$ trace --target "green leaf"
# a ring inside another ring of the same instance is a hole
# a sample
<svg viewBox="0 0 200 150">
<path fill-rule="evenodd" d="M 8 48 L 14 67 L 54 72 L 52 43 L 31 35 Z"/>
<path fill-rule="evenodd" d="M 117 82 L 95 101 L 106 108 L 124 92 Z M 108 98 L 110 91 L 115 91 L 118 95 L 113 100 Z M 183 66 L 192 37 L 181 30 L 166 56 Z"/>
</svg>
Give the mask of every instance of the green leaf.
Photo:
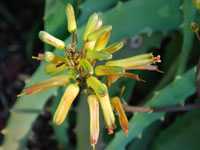
<svg viewBox="0 0 200 150">
<path fill-rule="evenodd" d="M 189 29 L 189 26 L 191 22 L 196 20 L 197 18 L 197 10 L 194 5 L 192 0 L 183 0 L 183 5 L 181 7 L 183 10 L 183 22 L 180 26 L 182 27 L 183 31 L 183 42 L 181 50 L 180 59 L 181 59 L 180 62 L 179 66 L 177 70 L 177 75 L 181 75 L 185 71 L 188 59 L 189 58 L 191 49 L 192 49 L 194 37 L 194 33 Z"/>
<path fill-rule="evenodd" d="M 153 123 L 145 129 L 142 135 L 142 137 L 135 139 L 130 143 L 131 144 L 127 146 L 127 150 L 147 150 L 151 144 L 154 138 L 155 137 L 158 130 L 160 128 L 161 122 L 157 121 Z"/>
<path fill-rule="evenodd" d="M 195 93 L 194 74 L 194 68 L 193 68 L 187 72 L 182 76 L 178 76 L 173 82 L 161 90 L 156 92 L 154 95 L 144 106 L 151 106 L 155 107 L 160 106 L 167 106 L 180 104 L 184 102 L 187 97 Z M 165 114 L 164 112 L 160 113 L 155 113 L 154 113 L 149 114 L 145 113 L 136 113 L 133 115 L 135 116 L 130 119 L 129 124 L 130 127 L 129 131 L 129 135 L 128 139 L 127 139 L 122 130 L 116 133 L 115 137 L 114 138 L 107 147 L 106 150 L 114 150 L 112 149 L 121 150 L 125 150 L 126 145 L 132 140 L 140 135 L 142 135 L 142 133 L 146 127 L 147 127 L 156 120 L 161 119 L 163 118 Z"/>
<path fill-rule="evenodd" d="M 79 19 L 79 24 L 82 25 L 86 20 L 87 22 L 87 18 L 89 18 L 90 14 L 93 14 L 91 13 L 102 11 L 102 12 L 108 9 L 117 3 L 117 1 L 115 0 L 86 0 L 84 3 L 79 6 L 81 13 L 81 15 Z"/>
<path fill-rule="evenodd" d="M 172 124 L 166 129 L 160 133 L 160 135 L 155 138 L 152 148 L 152 150 L 175 150 L 179 149 L 184 150 L 199 150 L 200 145 L 199 141 L 200 127 L 199 129 L 200 119 L 200 111 L 198 110 L 194 111 L 192 111 L 187 113 L 182 116 L 177 118 L 176 121 Z"/>
<path fill-rule="evenodd" d="M 90 142 L 90 120 L 89 107 L 87 101 L 87 96 L 85 94 L 81 94 L 79 99 L 78 100 L 80 101 L 77 108 L 77 124 L 75 132 L 76 132 L 77 140 L 77 148 L 78 150 L 82 150 L 91 149 Z"/>
</svg>

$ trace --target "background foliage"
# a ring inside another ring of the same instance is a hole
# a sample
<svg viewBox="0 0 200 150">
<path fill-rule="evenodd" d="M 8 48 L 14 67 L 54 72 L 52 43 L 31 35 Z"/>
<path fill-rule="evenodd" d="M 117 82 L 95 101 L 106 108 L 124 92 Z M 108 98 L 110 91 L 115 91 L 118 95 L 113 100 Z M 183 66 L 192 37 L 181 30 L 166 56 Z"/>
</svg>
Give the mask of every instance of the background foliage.
<svg viewBox="0 0 200 150">
<path fill-rule="evenodd" d="M 190 31 L 189 26 L 191 21 L 198 21 L 199 15 L 197 10 L 191 0 L 164 0 L 166 1 L 156 0 L 151 1 L 143 0 L 125 0 L 119 1 L 109 0 L 69 0 L 71 1 L 63 0 L 58 1 L 52 0 L 45 0 L 44 30 L 61 39 L 65 40 L 65 44 L 71 42 L 67 28 L 67 23 L 65 13 L 65 5 L 69 2 L 74 5 L 77 16 L 77 23 L 78 27 L 77 36 L 81 39 L 89 15 L 94 12 L 100 12 L 103 20 L 105 24 L 110 24 L 114 27 L 111 33 L 110 43 L 122 40 L 126 44 L 121 51 L 113 55 L 114 59 L 123 58 L 150 51 L 161 55 L 162 64 L 158 67 L 166 73 L 160 74 L 156 72 L 141 71 L 137 71 L 141 78 L 147 81 L 147 83 L 139 83 L 133 80 L 125 79 L 121 79 L 111 86 L 109 95 L 114 96 L 118 95 L 122 85 L 126 85 L 126 90 L 123 96 L 124 100 L 131 105 L 152 106 L 164 106 L 181 105 L 198 102 L 195 85 L 195 67 L 198 61 L 199 56 L 199 43 L 194 37 L 194 33 Z M 102 115 L 101 117 L 101 130 L 99 142 L 96 149 L 117 150 L 130 150 L 134 149 L 143 150 L 177 149 L 190 150 L 198 150 L 199 144 L 198 140 L 200 111 L 195 111 L 180 113 L 167 113 L 163 112 L 150 114 L 146 113 L 128 113 L 130 127 L 128 139 L 118 127 L 115 134 L 111 136 L 107 135 Z M 34 122 L 43 109 L 45 104 L 51 98 L 53 103 L 48 107 L 49 111 L 53 114 L 63 92 L 62 88 L 55 88 L 36 95 L 27 96 L 23 96 L 18 99 L 12 110 L 8 124 L 4 131 L 4 141 L 2 146 L 6 149 L 25 149 L 27 140 L 30 136 Z M 50 120 L 49 124 L 53 127 L 54 133 L 54 138 L 57 140 L 59 149 L 76 149 L 80 150 L 91 149 L 89 142 L 89 112 L 85 96 L 80 94 L 66 121 L 59 127 L 54 126 Z M 30 85 L 36 82 L 49 78 L 43 71 L 46 64 L 42 62 L 30 79 L 26 86 Z M 72 144 L 71 137 L 67 131 L 72 128 L 73 125 L 73 132 L 75 136 L 75 144 Z M 49 46 L 45 45 L 45 50 L 50 50 L 55 51 Z M 63 51 L 56 51 L 54 52 L 64 56 Z M 79 40 L 78 46 L 81 47 L 83 43 Z"/>
</svg>

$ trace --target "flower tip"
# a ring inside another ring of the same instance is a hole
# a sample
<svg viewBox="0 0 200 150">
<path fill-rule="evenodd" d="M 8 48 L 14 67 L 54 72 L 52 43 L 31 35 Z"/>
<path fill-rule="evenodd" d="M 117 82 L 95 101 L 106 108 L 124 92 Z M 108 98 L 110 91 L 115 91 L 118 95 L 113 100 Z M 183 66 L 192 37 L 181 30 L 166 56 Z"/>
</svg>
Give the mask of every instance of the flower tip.
<svg viewBox="0 0 200 150">
<path fill-rule="evenodd" d="M 153 57 L 153 61 L 156 63 L 161 63 L 161 59 L 160 61 L 161 56 L 159 55 L 155 56 L 157 57 Z"/>
<path fill-rule="evenodd" d="M 59 126 L 62 122 L 62 121 L 55 117 L 53 119 L 53 124 L 57 126 Z"/>
<path fill-rule="evenodd" d="M 189 27 L 192 32 L 198 32 L 199 30 L 199 25 L 197 23 L 193 22 L 191 22 L 189 26 Z"/>
<path fill-rule="evenodd" d="M 113 128 L 108 128 L 108 134 L 110 135 L 114 133 Z"/>
<path fill-rule="evenodd" d="M 41 60 L 43 60 L 44 56 L 42 53 L 38 53 L 38 56 L 32 56 L 32 59 Z"/>
<path fill-rule="evenodd" d="M 19 97 L 20 97 L 24 95 L 24 93 L 21 93 L 16 96 Z"/>
<path fill-rule="evenodd" d="M 92 144 L 93 150 L 95 150 L 95 144 Z"/>
<path fill-rule="evenodd" d="M 125 126 L 122 128 L 128 139 L 128 136 L 129 126 Z"/>
<path fill-rule="evenodd" d="M 128 139 L 128 130 L 127 130 L 125 131 L 124 131 Z"/>
</svg>

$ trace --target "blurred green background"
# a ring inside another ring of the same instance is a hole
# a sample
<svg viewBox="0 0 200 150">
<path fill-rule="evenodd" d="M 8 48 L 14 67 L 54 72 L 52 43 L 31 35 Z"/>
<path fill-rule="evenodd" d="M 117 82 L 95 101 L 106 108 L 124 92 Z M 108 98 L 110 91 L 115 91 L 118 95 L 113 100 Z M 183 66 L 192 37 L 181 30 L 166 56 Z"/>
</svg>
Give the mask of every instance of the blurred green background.
<svg viewBox="0 0 200 150">
<path fill-rule="evenodd" d="M 199 98 L 196 92 L 195 81 L 195 74 L 200 54 L 200 44 L 195 35 L 188 27 L 192 21 L 199 23 L 199 13 L 192 0 L 152 0 L 154 1 L 142 0 L 59 0 L 13 1 L 9 0 L 0 2 L 0 45 L 1 73 L 0 77 L 1 85 L 1 91 L 0 96 L 1 100 L 0 125 L 1 132 L 0 139 L 2 148 L 6 150 L 23 150 L 27 149 L 50 150 L 71 150 L 75 149 L 80 150 L 92 149 L 89 143 L 89 111 L 85 94 L 80 94 L 70 111 L 68 116 L 63 124 L 57 127 L 52 124 L 52 116 L 63 93 L 63 88 L 55 88 L 35 95 L 19 97 L 16 101 L 16 95 L 20 93 L 24 85 L 27 86 L 39 81 L 49 78 L 43 71 L 46 63 L 42 62 L 40 64 L 30 57 L 46 50 L 55 51 L 55 54 L 64 55 L 64 51 L 58 51 L 47 45 L 42 45 L 37 36 L 38 31 L 44 30 L 61 39 L 65 40 L 66 44 L 71 42 L 70 35 L 67 30 L 67 22 L 65 12 L 65 7 L 67 3 L 71 3 L 75 9 L 78 29 L 77 33 L 79 40 L 78 47 L 82 47 L 81 37 L 90 14 L 94 12 L 99 12 L 103 20 L 104 24 L 111 24 L 113 28 L 111 34 L 110 40 L 108 44 L 118 41 L 123 41 L 125 46 L 120 51 L 113 55 L 113 59 L 125 58 L 131 56 L 148 52 L 152 52 L 156 55 L 161 55 L 162 63 L 158 66 L 164 73 L 148 71 L 131 71 L 138 74 L 143 79 L 148 82 L 142 83 L 133 80 L 122 78 L 110 87 L 109 91 L 111 97 L 119 95 L 122 86 L 125 85 L 126 89 L 123 98 L 129 105 L 151 106 L 153 107 L 194 104 L 199 102 Z M 173 150 L 177 149 L 186 150 L 199 150 L 200 145 L 198 141 L 198 136 L 200 132 L 200 110 L 193 110 L 191 111 L 179 112 L 131 113 L 127 113 L 130 128 L 128 139 L 118 125 L 114 135 L 108 135 L 101 112 L 101 122 L 100 137 L 95 149 L 118 150 Z"/>
</svg>

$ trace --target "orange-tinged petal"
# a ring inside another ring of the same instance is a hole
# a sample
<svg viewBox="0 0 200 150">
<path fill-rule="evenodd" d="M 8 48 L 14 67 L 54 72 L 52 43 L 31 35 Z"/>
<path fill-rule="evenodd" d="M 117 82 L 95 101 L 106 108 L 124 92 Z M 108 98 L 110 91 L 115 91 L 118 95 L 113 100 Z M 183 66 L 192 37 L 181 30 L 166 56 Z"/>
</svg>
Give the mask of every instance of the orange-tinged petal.
<svg viewBox="0 0 200 150">
<path fill-rule="evenodd" d="M 76 84 L 70 84 L 66 89 L 62 98 L 59 104 L 59 106 L 58 106 L 53 118 L 53 122 L 55 125 L 59 125 L 63 122 L 66 117 L 72 103 L 74 101 L 78 94 L 80 90 L 79 86 Z"/>
<path fill-rule="evenodd" d="M 104 118 L 106 125 L 106 126 L 108 129 L 108 134 L 113 134 L 113 131 L 115 127 L 116 129 L 115 118 L 112 108 L 110 101 L 109 95 L 107 93 L 106 95 L 102 97 L 98 95 L 97 96 L 101 105 L 102 110 L 103 112 Z"/>
<path fill-rule="evenodd" d="M 99 135 L 99 104 L 98 99 L 96 95 L 89 95 L 87 100 L 89 105 L 90 115 L 90 144 L 93 145 L 97 144 L 98 139 Z"/>
<path fill-rule="evenodd" d="M 57 76 L 53 78 L 39 82 L 32 85 L 24 89 L 24 94 L 26 95 L 31 94 L 35 94 L 43 91 L 53 87 L 61 86 L 65 86 L 69 84 L 70 84 L 71 80 L 69 76 L 67 75 L 59 75 L 61 76 Z"/>
<path fill-rule="evenodd" d="M 120 75 L 111 75 L 107 76 L 107 84 L 109 88 L 111 86 L 109 85 L 115 82 L 121 77 L 125 77 L 133 79 L 137 79 L 135 80 L 145 82 L 147 81 L 140 79 L 138 75 L 131 73 L 125 72 L 124 74 Z"/>
<path fill-rule="evenodd" d="M 128 120 L 124 111 L 120 100 L 119 97 L 113 97 L 115 98 L 111 98 L 111 103 L 114 108 L 117 112 L 120 124 L 121 127 L 127 136 L 128 137 L 129 124 Z"/>
</svg>

